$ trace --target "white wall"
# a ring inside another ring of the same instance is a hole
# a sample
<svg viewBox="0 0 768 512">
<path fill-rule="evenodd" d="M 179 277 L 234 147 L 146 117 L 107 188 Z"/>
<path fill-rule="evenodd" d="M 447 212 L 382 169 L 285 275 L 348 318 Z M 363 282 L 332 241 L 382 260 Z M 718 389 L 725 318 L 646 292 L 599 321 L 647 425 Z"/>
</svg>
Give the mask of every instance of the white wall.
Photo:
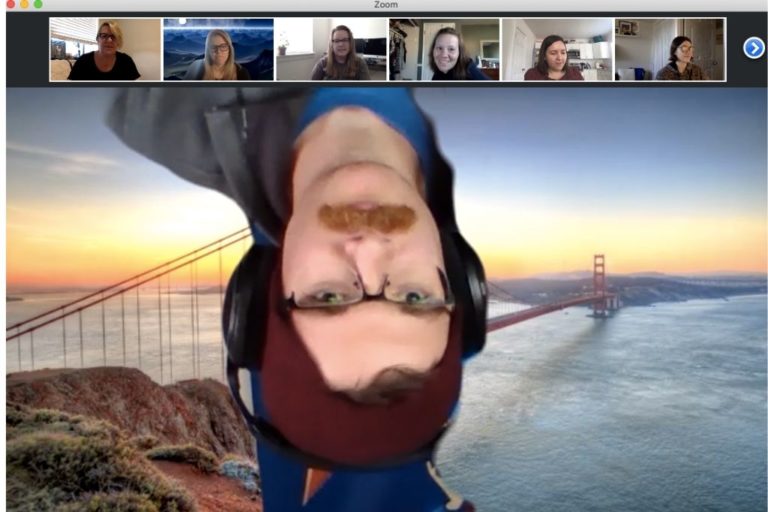
<svg viewBox="0 0 768 512">
<path fill-rule="evenodd" d="M 650 20 L 628 20 L 638 23 L 638 36 L 624 36 L 616 35 L 616 69 L 629 68 L 643 68 L 654 73 L 657 71 L 654 65 L 653 52 L 654 28 L 654 22 Z"/>
<path fill-rule="evenodd" d="M 278 56 L 277 65 L 277 80 L 309 80 L 316 61 L 314 54 L 307 55 L 287 56 Z"/>
<path fill-rule="evenodd" d="M 330 29 L 332 20 L 328 18 L 315 18 L 313 21 L 313 52 L 309 54 L 277 56 L 277 80 L 310 80 L 313 69 L 318 60 L 320 60 L 327 50 L 328 41 L 330 36 Z"/>
<path fill-rule="evenodd" d="M 387 37 L 387 19 L 357 18 L 332 18 L 330 21 L 329 30 L 339 25 L 345 25 L 349 27 L 355 38 L 369 39 L 374 38 L 383 38 Z"/>
<path fill-rule="evenodd" d="M 502 45 L 502 70 L 504 80 L 522 80 L 526 70 L 533 67 L 533 52 L 535 37 L 534 33 L 522 19 L 504 19 L 502 29 L 503 38 Z M 515 34 L 518 29 L 521 31 L 525 38 L 524 44 L 518 47 L 515 46 Z"/>
<path fill-rule="evenodd" d="M 652 72 L 653 78 L 658 71 L 668 64 L 669 51 L 671 42 L 682 30 L 682 20 L 672 19 L 665 19 L 661 20 L 656 20 L 653 25 L 653 39 L 651 51 Z"/>
<path fill-rule="evenodd" d="M 323 18 L 321 19 L 315 19 L 313 27 L 313 46 L 315 54 L 318 58 L 322 57 L 327 52 L 330 35 L 332 19 Z"/>
<path fill-rule="evenodd" d="M 139 80 L 162 80 L 162 63 L 161 40 L 162 34 L 161 19 L 116 19 L 123 33 L 123 46 L 120 51 L 129 55 L 136 65 L 141 76 Z M 102 22 L 113 20 L 110 18 L 99 19 L 99 26 Z"/>
</svg>

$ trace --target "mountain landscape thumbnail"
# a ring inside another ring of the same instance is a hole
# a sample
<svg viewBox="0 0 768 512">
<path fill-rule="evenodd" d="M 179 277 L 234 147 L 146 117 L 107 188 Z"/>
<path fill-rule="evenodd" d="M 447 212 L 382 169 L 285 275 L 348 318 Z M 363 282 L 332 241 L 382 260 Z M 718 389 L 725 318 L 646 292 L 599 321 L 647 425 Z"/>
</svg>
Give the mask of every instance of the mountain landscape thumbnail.
<svg viewBox="0 0 768 512">
<path fill-rule="evenodd" d="M 273 42 L 273 31 L 260 28 L 246 28 L 232 28 L 227 30 L 233 42 L 236 62 L 247 69 L 252 80 L 272 80 L 274 75 Z M 205 58 L 205 42 L 209 29 L 195 29 L 181 30 L 165 29 L 164 34 L 164 80 L 182 80 L 188 68 L 193 62 Z"/>
</svg>

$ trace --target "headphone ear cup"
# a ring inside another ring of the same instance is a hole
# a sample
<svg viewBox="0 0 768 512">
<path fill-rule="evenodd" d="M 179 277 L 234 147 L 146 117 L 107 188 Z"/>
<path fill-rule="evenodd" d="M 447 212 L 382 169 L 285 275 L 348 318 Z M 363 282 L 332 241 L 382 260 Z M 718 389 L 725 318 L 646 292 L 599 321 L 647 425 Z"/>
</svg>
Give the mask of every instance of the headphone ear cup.
<svg viewBox="0 0 768 512">
<path fill-rule="evenodd" d="M 273 247 L 254 244 L 242 258 L 232 275 L 228 284 L 223 305 L 222 326 L 228 357 L 231 363 L 240 368 L 259 368 L 266 334 L 266 326 L 269 313 L 269 291 L 271 274 L 274 269 L 278 251 Z"/>
<path fill-rule="evenodd" d="M 487 317 L 487 302 L 488 298 L 486 278 L 482 263 L 475 252 L 458 231 L 440 232 L 448 279 L 456 299 L 463 311 L 462 344 L 462 357 L 466 359 L 480 352 L 485 345 Z"/>
</svg>

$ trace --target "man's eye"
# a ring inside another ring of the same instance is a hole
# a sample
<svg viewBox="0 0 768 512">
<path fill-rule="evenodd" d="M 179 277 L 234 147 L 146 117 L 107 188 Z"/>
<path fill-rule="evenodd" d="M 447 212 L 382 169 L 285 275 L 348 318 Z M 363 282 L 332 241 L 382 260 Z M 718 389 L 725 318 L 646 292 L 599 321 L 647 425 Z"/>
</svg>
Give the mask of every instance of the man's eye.
<svg viewBox="0 0 768 512">
<path fill-rule="evenodd" d="M 408 304 L 421 304 L 427 301 L 428 297 L 423 294 L 419 292 L 408 292 L 406 295 L 405 302 Z"/>
<path fill-rule="evenodd" d="M 339 292 L 329 291 L 322 291 L 312 295 L 311 300 L 316 304 L 327 304 L 331 305 L 344 303 L 345 299 L 345 295 Z"/>
<path fill-rule="evenodd" d="M 418 290 L 407 290 L 400 294 L 401 300 L 404 304 L 411 305 L 422 305 L 430 303 L 432 301 L 432 297 L 428 294 Z"/>
</svg>

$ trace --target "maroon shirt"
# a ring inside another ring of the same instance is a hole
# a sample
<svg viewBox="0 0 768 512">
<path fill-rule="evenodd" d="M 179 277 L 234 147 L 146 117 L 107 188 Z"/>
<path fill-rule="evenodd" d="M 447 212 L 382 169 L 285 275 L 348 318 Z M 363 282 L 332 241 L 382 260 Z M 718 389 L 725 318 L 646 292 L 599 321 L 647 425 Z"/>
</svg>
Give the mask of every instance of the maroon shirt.
<svg viewBox="0 0 768 512">
<path fill-rule="evenodd" d="M 541 73 L 538 69 L 534 67 L 526 71 L 524 76 L 524 80 L 554 80 L 545 73 Z M 582 75 L 578 69 L 574 67 L 568 67 L 564 76 L 559 80 L 579 80 L 583 81 L 584 79 Z"/>
</svg>

